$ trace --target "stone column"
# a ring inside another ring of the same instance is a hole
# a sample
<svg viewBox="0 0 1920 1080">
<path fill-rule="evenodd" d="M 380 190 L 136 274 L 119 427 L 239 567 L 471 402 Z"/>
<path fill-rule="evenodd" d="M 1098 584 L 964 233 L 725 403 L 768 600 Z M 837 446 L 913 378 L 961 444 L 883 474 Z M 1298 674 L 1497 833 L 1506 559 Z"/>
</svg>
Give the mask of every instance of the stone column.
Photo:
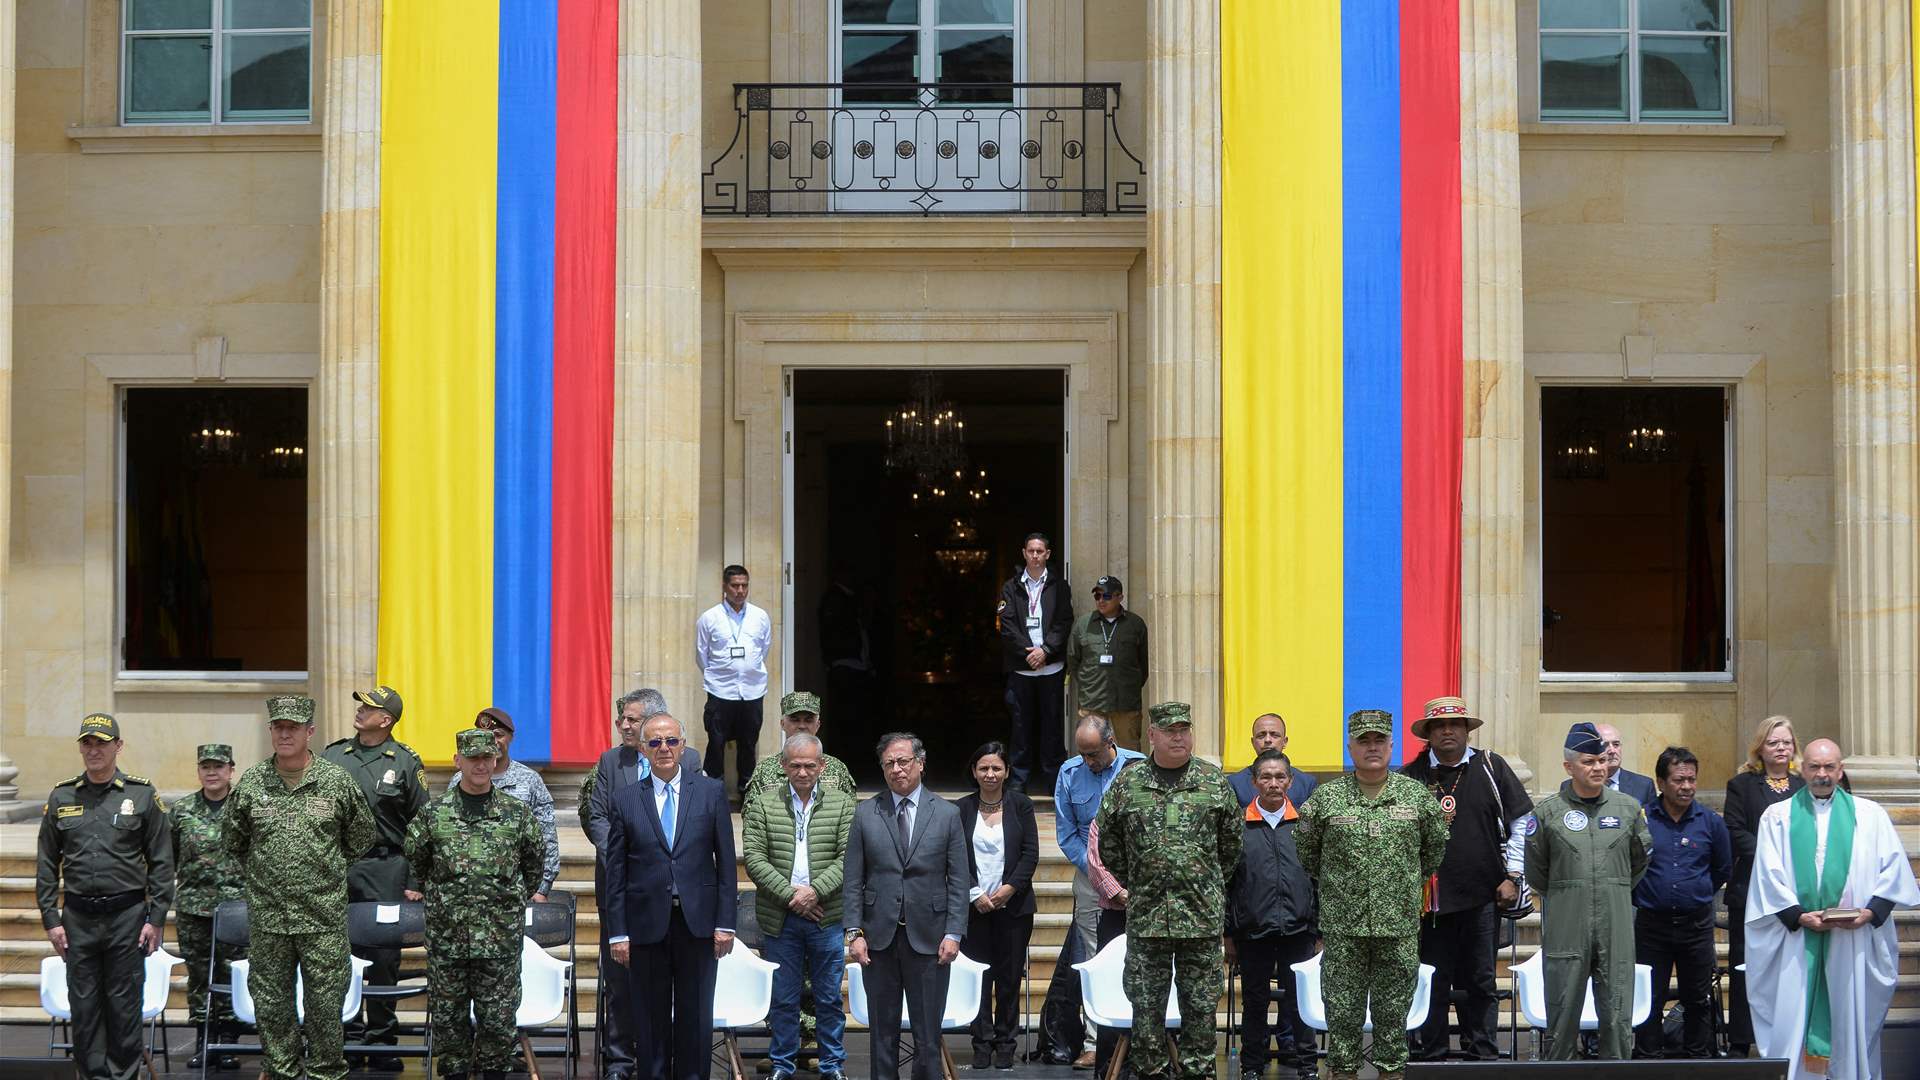
<svg viewBox="0 0 1920 1080">
<path fill-rule="evenodd" d="M 381 0 L 333 0 L 327 6 L 324 73 L 321 322 L 321 367 L 315 445 L 321 585 L 318 662 L 311 681 L 319 719 L 318 742 L 349 731 L 351 690 L 374 683 L 377 637 L 379 469 L 379 269 Z"/>
<path fill-rule="evenodd" d="M 1839 653 L 1839 739 L 1855 789 L 1900 802 L 1920 802 L 1920 774 L 1916 770 L 1916 651 L 1920 646 L 1920 574 L 1917 567 L 1915 422 L 1916 418 L 1914 116 L 1911 40 L 1907 5 L 1874 0 L 1831 0 L 1828 10 L 1831 122 L 1833 300 L 1830 315 L 1834 396 L 1836 545 L 1835 614 Z"/>
<path fill-rule="evenodd" d="M 623 0 L 620 15 L 619 183 L 614 524 L 613 692 L 646 685 L 662 689 L 676 715 L 697 735 L 701 698 L 691 656 L 699 499 L 700 333 L 700 6 L 697 0 Z"/>
<path fill-rule="evenodd" d="M 1221 549 L 1221 140 L 1218 0 L 1151 0 L 1149 7 L 1148 120 L 1148 299 L 1151 323 L 1150 385 L 1153 412 L 1148 444 L 1152 471 L 1150 600 L 1155 640 L 1154 698 L 1190 702 L 1195 712 L 1195 752 L 1219 761 L 1223 731 L 1221 608 L 1218 560 Z"/>
<path fill-rule="evenodd" d="M 1508 0 L 1460 0 L 1464 421 L 1462 488 L 1462 695 L 1486 722 L 1476 741 L 1503 754 L 1525 781 L 1532 777 L 1524 756 L 1534 750 L 1530 736 L 1538 716 L 1537 655 L 1526 650 L 1531 625 L 1523 580 L 1524 362 L 1515 4 Z"/>
<path fill-rule="evenodd" d="M 16 32 L 17 12 L 15 0 L 0 0 L 0 647 L 5 642 L 5 610 L 10 563 L 11 414 L 14 200 L 14 159 L 16 128 Z M 0 823 L 30 814 L 35 805 L 19 801 L 19 790 L 15 782 L 20 770 L 4 749 L 0 749 Z M 8 649 L 0 648 L 0 708 L 4 708 L 6 694 Z"/>
</svg>

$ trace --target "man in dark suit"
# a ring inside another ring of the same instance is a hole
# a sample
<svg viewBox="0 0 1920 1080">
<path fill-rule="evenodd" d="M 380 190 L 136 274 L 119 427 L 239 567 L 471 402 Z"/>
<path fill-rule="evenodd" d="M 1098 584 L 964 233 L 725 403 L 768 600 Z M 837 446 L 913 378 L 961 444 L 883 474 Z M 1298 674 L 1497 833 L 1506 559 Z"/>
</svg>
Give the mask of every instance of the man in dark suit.
<svg viewBox="0 0 1920 1080">
<path fill-rule="evenodd" d="M 1624 768 L 1622 764 L 1622 753 L 1623 739 L 1617 727 L 1599 722 L 1596 726 L 1606 747 L 1605 756 L 1609 770 L 1606 786 L 1630 795 L 1644 806 L 1653 803 L 1659 796 L 1652 778 Z"/>
<path fill-rule="evenodd" d="M 1073 619 L 1070 589 L 1063 577 L 1048 570 L 1051 551 L 1049 538 L 1038 532 L 1027 535 L 1022 545 L 1023 569 L 1004 583 L 997 614 L 1004 673 L 1007 679 L 1006 698 L 1011 714 L 1010 788 L 1023 791 L 1030 775 L 1038 774 L 1043 791 L 1052 791 L 1059 770 L 1066 757 L 1066 734 L 1063 724 L 1065 663 Z"/>
<path fill-rule="evenodd" d="M 614 799 L 623 788 L 649 776 L 652 768 L 640 745 L 643 725 L 651 717 L 668 713 L 667 702 L 657 689 L 643 688 L 630 691 L 615 703 L 619 743 L 602 754 L 581 802 L 580 824 L 596 850 L 595 887 L 598 910 L 606 910 L 605 855 Z M 605 1000 L 599 1028 L 601 1058 L 607 1080 L 629 1080 L 634 1066 L 634 1033 L 630 1020 L 632 1008 L 626 967 L 612 961 L 606 942 L 608 930 L 602 921 L 598 971 Z M 701 772 L 698 750 L 683 743 L 681 767 L 691 772 Z"/>
<path fill-rule="evenodd" d="M 651 768 L 647 780 L 626 785 L 614 799 L 605 854 L 605 918 L 609 953 L 617 964 L 637 967 L 642 976 L 630 983 L 636 1069 L 653 1080 L 704 1080 L 708 1073 L 714 990 L 718 959 L 733 949 L 737 909 L 735 847 L 724 783 L 683 767 L 684 729 L 677 719 L 663 712 L 645 722 L 642 733 Z"/>
<path fill-rule="evenodd" d="M 913 1072 L 915 1080 L 939 1080 L 942 1074 L 940 1041 L 950 970 L 968 922 L 968 843 L 958 809 L 921 785 L 925 761 L 924 743 L 910 732 L 885 735 L 877 747 L 888 791 L 866 801 L 856 812 L 847 845 L 843 890 L 850 961 L 862 965 L 870 1009 L 873 1080 L 897 1080 L 902 990 L 918 1053 Z"/>
</svg>

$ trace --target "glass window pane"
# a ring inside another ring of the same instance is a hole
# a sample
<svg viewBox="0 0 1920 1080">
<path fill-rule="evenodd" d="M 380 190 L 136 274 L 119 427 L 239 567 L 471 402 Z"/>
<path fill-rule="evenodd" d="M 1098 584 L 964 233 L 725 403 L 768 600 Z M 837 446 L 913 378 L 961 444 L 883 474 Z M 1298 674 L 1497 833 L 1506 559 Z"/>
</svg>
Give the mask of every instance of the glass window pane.
<svg viewBox="0 0 1920 1080">
<path fill-rule="evenodd" d="M 877 24 L 892 24 L 915 25 L 919 22 L 919 0 L 842 0 L 842 22 L 846 25 Z"/>
<path fill-rule="evenodd" d="M 939 19 L 942 24 L 996 24 L 1011 25 L 1015 17 L 1015 0 L 940 0 Z"/>
<path fill-rule="evenodd" d="M 1725 0 L 1639 0 L 1640 29 L 1653 31 L 1680 30 L 1725 31 Z"/>
<path fill-rule="evenodd" d="M 311 0 L 226 0 L 224 29 L 286 29 L 311 27 Z"/>
<path fill-rule="evenodd" d="M 1627 25 L 1626 0 L 1540 0 L 1540 25 L 1542 29 L 1625 29 Z"/>
<path fill-rule="evenodd" d="M 1627 120 L 1627 39 L 1625 35 L 1541 35 L 1541 109 L 1543 117 L 1567 119 Z"/>
<path fill-rule="evenodd" d="M 998 85 L 979 88 L 942 90 L 941 101 L 948 103 L 993 103 L 1010 101 L 1014 69 L 1014 44 L 1012 31 L 990 30 L 939 31 L 940 84 L 985 83 Z"/>
<path fill-rule="evenodd" d="M 848 84 L 873 83 L 916 83 L 915 62 L 918 33 L 848 32 L 842 35 L 842 80 Z M 883 103 L 913 101 L 917 92 L 907 87 L 874 88 L 849 86 L 845 95 L 847 101 Z"/>
<path fill-rule="evenodd" d="M 223 104 L 223 119 L 271 119 L 306 120 L 310 114 L 310 34 L 228 34 L 225 39 L 227 81 Z"/>
<path fill-rule="evenodd" d="M 212 0 L 129 0 L 126 25 L 127 30 L 211 29 Z"/>
<path fill-rule="evenodd" d="M 1687 37 L 1647 36 L 1641 38 L 1641 115 L 1643 119 L 1724 120 L 1728 117 L 1724 78 L 1724 37 Z"/>
<path fill-rule="evenodd" d="M 210 121 L 211 39 L 205 36 L 184 37 L 137 37 L 127 39 L 127 121 Z"/>
</svg>

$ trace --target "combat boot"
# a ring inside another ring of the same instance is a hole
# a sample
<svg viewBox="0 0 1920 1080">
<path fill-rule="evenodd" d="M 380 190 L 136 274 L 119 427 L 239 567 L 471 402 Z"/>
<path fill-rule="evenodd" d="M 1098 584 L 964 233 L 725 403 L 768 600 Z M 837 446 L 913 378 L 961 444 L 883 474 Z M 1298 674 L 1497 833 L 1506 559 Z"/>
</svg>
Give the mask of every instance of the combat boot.
<svg viewBox="0 0 1920 1080">
<path fill-rule="evenodd" d="M 1393 1070 L 1380 1073 L 1380 1080 L 1405 1080 L 1405 1074 L 1404 1070 Z"/>
<path fill-rule="evenodd" d="M 196 1025 L 195 1042 L 195 1049 L 193 1054 L 187 1062 L 187 1068 L 193 1070 L 200 1070 L 207 1066 L 205 1057 L 206 1035 L 206 1027 Z"/>
</svg>

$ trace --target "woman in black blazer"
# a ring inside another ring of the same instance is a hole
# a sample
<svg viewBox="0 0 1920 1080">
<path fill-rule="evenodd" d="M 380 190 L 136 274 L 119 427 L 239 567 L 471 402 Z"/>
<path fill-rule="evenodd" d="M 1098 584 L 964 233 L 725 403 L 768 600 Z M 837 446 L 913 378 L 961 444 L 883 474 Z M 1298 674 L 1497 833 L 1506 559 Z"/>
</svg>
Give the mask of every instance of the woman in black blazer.
<svg viewBox="0 0 1920 1080">
<path fill-rule="evenodd" d="M 1727 785 L 1723 816 L 1732 841 L 1734 859 L 1725 893 L 1728 915 L 1729 969 L 1744 961 L 1744 923 L 1747 891 L 1752 874 L 1760 819 L 1769 806 L 1789 798 L 1804 785 L 1804 780 L 1791 769 L 1800 749 L 1791 721 L 1785 716 L 1770 716 L 1760 724 L 1749 752 L 1749 759 Z M 1746 1058 L 1754 1039 L 1744 973 L 1736 970 L 1731 973 L 1730 994 L 1729 1042 L 1731 1057 Z"/>
<path fill-rule="evenodd" d="M 969 764 L 978 789 L 957 802 L 968 845 L 971 908 L 962 950 L 969 958 L 987 965 L 979 1012 L 973 1027 L 974 1070 L 1013 1068 L 1020 985 L 1036 907 L 1031 885 L 1038 861 L 1038 837 L 1033 802 L 1021 791 L 1007 787 L 1009 773 L 1007 749 L 999 742 L 988 742 L 976 750 Z"/>
</svg>

